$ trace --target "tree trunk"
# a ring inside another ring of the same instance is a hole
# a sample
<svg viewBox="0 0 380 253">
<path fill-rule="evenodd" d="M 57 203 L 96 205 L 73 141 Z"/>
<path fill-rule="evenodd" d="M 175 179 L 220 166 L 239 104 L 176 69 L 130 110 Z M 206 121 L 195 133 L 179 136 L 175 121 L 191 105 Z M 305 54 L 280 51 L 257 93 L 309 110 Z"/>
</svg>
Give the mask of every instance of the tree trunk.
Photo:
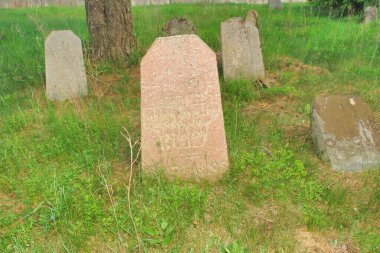
<svg viewBox="0 0 380 253">
<path fill-rule="evenodd" d="M 133 31 L 133 20 L 131 10 L 131 0 L 85 0 L 88 30 L 90 37 L 90 47 L 92 58 L 96 60 L 104 60 L 108 59 L 115 60 L 124 60 L 131 56 L 133 48 L 135 47 L 136 43 L 135 37 Z"/>
</svg>

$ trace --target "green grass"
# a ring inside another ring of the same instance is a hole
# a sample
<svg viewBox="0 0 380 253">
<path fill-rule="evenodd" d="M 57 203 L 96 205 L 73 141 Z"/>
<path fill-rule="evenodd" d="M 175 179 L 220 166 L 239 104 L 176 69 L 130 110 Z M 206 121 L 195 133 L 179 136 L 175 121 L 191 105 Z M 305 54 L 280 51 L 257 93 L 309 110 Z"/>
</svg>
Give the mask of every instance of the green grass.
<svg viewBox="0 0 380 253">
<path fill-rule="evenodd" d="M 47 102 L 44 92 L 44 40 L 51 30 L 71 29 L 82 39 L 86 49 L 88 40 L 84 8 L 55 8 L 0 10 L 0 139 L 0 252 L 114 252 L 137 251 L 139 246 L 145 252 L 293 252 L 299 249 L 299 230 L 308 231 L 321 241 L 336 247 L 347 245 L 350 251 L 371 252 L 380 251 L 380 170 L 343 174 L 334 172 L 320 161 L 314 154 L 308 127 L 311 100 L 318 94 L 350 94 L 362 97 L 375 112 L 376 120 L 380 123 L 380 41 L 379 24 L 364 26 L 359 23 L 359 17 L 348 19 L 332 19 L 315 15 L 307 5 L 286 5 L 282 11 L 269 11 L 265 5 L 184 5 L 137 7 L 133 9 L 136 34 L 139 46 L 131 62 L 125 66 L 95 65 L 85 58 L 91 94 L 86 98 L 62 103 Z M 134 140 L 140 136 L 138 62 L 160 32 L 166 21 L 175 16 L 185 16 L 194 22 L 202 39 L 216 51 L 220 50 L 219 37 L 219 23 L 233 16 L 243 16 L 252 7 L 260 13 L 260 31 L 266 69 L 277 76 L 282 85 L 271 89 L 259 89 L 251 82 L 244 81 L 224 82 L 221 77 L 223 105 L 231 169 L 222 181 L 214 185 L 169 181 L 160 175 L 148 177 L 140 173 L 137 164 L 128 201 L 130 148 L 121 133 L 126 126 Z M 295 68 L 298 62 L 305 64 L 303 68 Z"/>
</svg>

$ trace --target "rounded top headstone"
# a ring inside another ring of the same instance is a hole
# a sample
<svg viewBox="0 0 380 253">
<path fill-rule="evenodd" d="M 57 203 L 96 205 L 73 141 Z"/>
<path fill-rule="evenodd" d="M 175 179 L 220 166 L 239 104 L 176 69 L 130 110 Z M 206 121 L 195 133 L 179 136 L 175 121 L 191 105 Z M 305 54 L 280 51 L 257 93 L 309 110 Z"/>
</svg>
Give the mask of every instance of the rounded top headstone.
<svg viewBox="0 0 380 253">
<path fill-rule="evenodd" d="M 196 34 L 196 30 L 194 25 L 191 20 L 181 17 L 179 18 L 175 18 L 168 21 L 163 29 L 163 32 L 164 36 L 172 36 L 181 35 L 192 34 Z"/>
<path fill-rule="evenodd" d="M 81 41 L 71 30 L 64 30 L 62 31 L 54 31 L 49 34 L 45 41 L 45 59 L 46 81 L 46 92 L 49 100 L 57 101 L 61 101 L 82 96 L 86 96 L 88 92 L 87 87 L 87 83 L 83 57 L 83 54 Z"/>
</svg>

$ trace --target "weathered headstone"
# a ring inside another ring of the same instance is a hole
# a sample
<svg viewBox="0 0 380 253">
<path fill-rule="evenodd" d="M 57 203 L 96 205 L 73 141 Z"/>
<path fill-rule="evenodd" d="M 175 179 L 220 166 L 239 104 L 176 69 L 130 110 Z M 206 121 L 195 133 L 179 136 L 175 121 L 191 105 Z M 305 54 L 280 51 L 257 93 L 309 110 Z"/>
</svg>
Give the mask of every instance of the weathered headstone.
<svg viewBox="0 0 380 253">
<path fill-rule="evenodd" d="M 45 55 L 46 77 L 46 91 L 48 99 L 55 101 L 55 100 L 60 101 L 87 95 L 87 83 L 83 57 L 81 41 L 72 31 L 66 30 L 62 31 L 54 31 L 46 38 L 45 45 Z"/>
<path fill-rule="evenodd" d="M 329 163 L 334 170 L 343 171 L 355 171 L 363 169 L 380 167 L 380 135 L 371 110 L 368 105 L 356 97 L 334 96 L 322 96 L 316 98 L 312 106 L 311 121 L 312 138 L 318 153 L 323 160 Z"/>
<path fill-rule="evenodd" d="M 192 34 L 196 34 L 196 30 L 194 24 L 189 20 L 185 18 L 175 18 L 168 21 L 163 29 L 163 32 L 164 36 L 172 36 L 181 35 Z"/>
<path fill-rule="evenodd" d="M 249 10 L 245 19 L 245 22 L 249 22 L 254 25 L 254 26 L 258 28 L 259 27 L 258 25 L 259 15 L 257 11 L 255 10 L 250 10 L 250 12 Z"/>
<path fill-rule="evenodd" d="M 251 19 L 245 20 L 239 17 L 233 18 L 226 21 L 221 24 L 221 38 L 222 56 L 224 79 L 249 79 L 253 78 L 258 79 L 265 77 L 265 72 L 263 60 L 260 43 L 259 32 L 258 28 L 253 23 Z"/>
<path fill-rule="evenodd" d="M 281 0 L 268 0 L 268 4 L 270 9 L 281 9 L 282 7 L 282 5 Z"/>
<path fill-rule="evenodd" d="M 162 168 L 167 175 L 192 180 L 205 179 L 211 181 L 218 180 L 228 168 L 228 158 L 220 91 L 215 53 L 196 35 L 184 35 L 160 38 L 155 41 L 142 60 L 141 65 L 141 97 L 142 167 L 144 171 L 151 172 Z"/>
<path fill-rule="evenodd" d="M 375 22 L 378 18 L 378 11 L 376 6 L 369 6 L 364 9 L 363 21 L 364 23 L 368 23 Z"/>
</svg>

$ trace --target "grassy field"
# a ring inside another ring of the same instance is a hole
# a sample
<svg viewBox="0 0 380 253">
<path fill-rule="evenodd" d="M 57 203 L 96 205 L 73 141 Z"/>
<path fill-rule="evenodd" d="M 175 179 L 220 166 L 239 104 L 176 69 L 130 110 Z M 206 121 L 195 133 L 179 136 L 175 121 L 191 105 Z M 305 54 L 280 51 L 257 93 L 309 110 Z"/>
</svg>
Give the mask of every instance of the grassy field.
<svg viewBox="0 0 380 253">
<path fill-rule="evenodd" d="M 137 7 L 133 9 L 135 28 L 139 46 L 133 58 L 122 66 L 101 65 L 85 60 L 91 93 L 87 98 L 59 103 L 47 102 L 44 90 L 44 40 L 51 30 L 70 29 L 82 39 L 86 49 L 88 40 L 84 8 L 55 8 L 0 10 L 0 252 L 166 252 L 305 252 L 311 249 L 318 249 L 322 252 L 380 252 L 380 170 L 343 174 L 334 172 L 314 155 L 309 129 L 310 103 L 317 94 L 357 95 L 369 104 L 375 113 L 376 120 L 380 123 L 380 24 L 364 26 L 359 23 L 360 16 L 349 19 L 331 19 L 321 16 L 306 5 L 287 5 L 281 11 L 269 11 L 265 5 L 178 5 L 155 7 Z M 247 81 L 224 82 L 221 75 L 222 97 L 231 169 L 221 182 L 215 185 L 168 181 L 159 174 L 153 177 L 142 176 L 136 163 L 130 188 L 130 148 L 122 133 L 126 127 L 134 140 L 140 137 L 139 61 L 155 38 L 159 36 L 164 23 L 172 17 L 183 16 L 191 19 L 197 26 L 199 36 L 215 51 L 220 51 L 219 36 L 219 23 L 233 16 L 243 16 L 252 7 L 260 12 L 260 27 L 262 46 L 266 69 L 279 80 L 280 85 L 269 89 L 262 89 Z"/>
</svg>

